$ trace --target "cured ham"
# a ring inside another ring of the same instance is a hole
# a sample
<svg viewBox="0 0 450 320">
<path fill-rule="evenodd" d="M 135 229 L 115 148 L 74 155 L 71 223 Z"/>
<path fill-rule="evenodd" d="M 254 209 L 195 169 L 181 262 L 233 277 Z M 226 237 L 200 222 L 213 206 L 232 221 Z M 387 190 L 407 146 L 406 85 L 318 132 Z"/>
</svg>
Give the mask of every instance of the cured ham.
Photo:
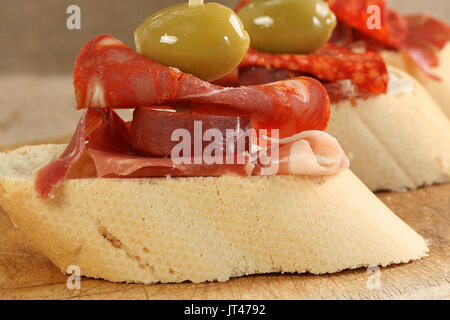
<svg viewBox="0 0 450 320">
<path fill-rule="evenodd" d="M 276 69 L 259 66 L 249 66 L 239 70 L 239 81 L 238 85 L 252 85 L 265 84 L 273 82 L 280 81 L 297 77 L 299 73 L 290 71 L 283 69 Z M 369 97 L 370 93 L 359 91 L 357 87 L 353 84 L 351 80 L 343 80 L 335 82 L 327 82 L 323 84 L 327 91 L 330 98 L 331 102 L 336 103 L 346 99 L 350 100 L 354 105 L 357 98 L 365 99 Z"/>
<path fill-rule="evenodd" d="M 371 94 L 382 94 L 387 92 L 389 77 L 386 65 L 380 54 L 373 52 L 357 53 L 334 44 L 349 46 L 355 39 L 355 30 L 350 27 L 358 28 L 360 37 L 367 38 L 371 36 L 396 48 L 405 39 L 407 32 L 407 24 L 401 16 L 390 10 L 386 10 L 386 4 L 384 0 L 365 1 L 361 0 L 330 0 L 329 5 L 341 21 L 332 38 L 333 43 L 328 43 L 316 52 L 309 54 L 274 54 L 259 52 L 251 48 L 240 65 L 239 85 L 247 85 L 266 84 L 272 81 L 278 81 L 292 78 L 301 75 L 311 75 L 324 83 L 333 102 L 337 102 L 343 99 L 348 99 L 352 100 L 356 97 L 366 97 Z M 367 10 L 367 5 L 379 5 L 381 12 L 381 27 L 374 30 L 368 29 L 367 24 L 368 15 Z M 244 0 L 239 2 L 235 9 L 236 12 L 253 0 Z M 266 70 L 259 68 L 249 69 L 249 67 L 266 67 Z"/>
<path fill-rule="evenodd" d="M 102 120 L 99 114 L 94 111 L 87 111 L 82 117 L 79 122 L 73 138 L 64 152 L 59 158 L 53 161 L 48 165 L 37 172 L 35 179 L 35 195 L 41 199 L 48 199 L 52 197 L 55 192 L 67 178 L 70 168 L 81 158 L 85 145 L 87 136 L 98 127 Z"/>
<path fill-rule="evenodd" d="M 338 25 L 334 31 L 330 42 L 355 51 L 376 52 L 384 50 L 394 50 L 406 53 L 424 73 L 434 80 L 442 80 L 436 75 L 431 70 L 439 65 L 438 51 L 443 49 L 450 40 L 450 26 L 443 22 L 431 17 L 421 14 L 402 16 L 397 12 L 387 7 L 386 0 L 328 0 L 328 4 L 339 20 Z M 302 57 L 302 62 L 298 63 L 294 55 L 283 55 L 272 59 L 258 57 L 260 61 L 257 65 L 264 64 L 273 68 L 283 65 L 283 69 L 292 71 L 299 70 L 303 72 L 308 72 L 305 66 L 307 59 Z M 333 79 L 325 77 L 320 73 L 309 72 L 320 80 L 337 81 L 343 79 Z M 239 2 L 235 10 L 237 11 L 253 0 L 244 0 Z M 369 86 L 362 87 L 356 83 L 359 92 L 368 92 Z M 333 94 L 334 98 L 347 96 L 344 93 Z M 255 61 L 256 57 L 250 53 L 249 61 Z M 337 68 L 344 65 L 335 63 L 333 67 Z M 372 26 L 379 21 L 379 27 Z M 283 64 L 280 57 L 285 58 Z M 325 68 L 331 64 L 323 64 Z M 370 91 L 374 93 L 383 93 L 381 92 Z M 370 72 L 376 72 L 376 68 Z M 349 80 L 348 75 L 353 73 L 346 73 Z M 377 22 L 378 14 L 380 18 Z M 266 60 L 271 60 L 270 64 Z M 262 81 L 259 83 L 268 83 Z M 288 64 L 293 61 L 292 65 Z"/>
<path fill-rule="evenodd" d="M 386 0 L 328 0 L 329 7 L 335 14 L 338 20 L 372 38 L 376 39 L 389 46 L 395 48 L 400 48 L 406 38 L 408 31 L 408 25 L 406 19 L 396 12 L 387 8 L 386 4 Z M 379 26 L 374 25 L 379 22 Z"/>
<path fill-rule="evenodd" d="M 419 14 L 402 16 L 397 12 L 386 7 L 386 0 L 328 0 L 330 7 L 336 15 L 340 22 L 332 37 L 333 42 L 349 48 L 362 48 L 369 51 L 394 50 L 406 53 L 425 74 L 436 80 L 442 80 L 437 76 L 431 70 L 439 65 L 438 52 L 443 49 L 450 40 L 450 26 L 445 23 L 427 15 Z M 381 28 L 368 29 L 368 7 L 375 4 L 380 8 L 381 22 Z"/>
<path fill-rule="evenodd" d="M 103 120 L 99 127 L 88 136 L 86 147 L 95 164 L 98 177 L 163 177 L 168 175 L 175 176 L 212 176 L 231 175 L 246 176 L 250 174 L 253 167 L 246 158 L 242 163 L 236 163 L 232 165 L 208 164 L 206 160 L 198 161 L 194 158 L 189 157 L 185 157 L 178 159 L 167 157 L 150 157 L 137 151 L 133 147 L 132 137 L 130 128 L 114 111 L 108 110 L 98 110 L 103 116 Z M 159 124 L 155 122 L 153 124 L 156 128 Z M 116 144 L 117 139 L 120 143 Z"/>
<path fill-rule="evenodd" d="M 414 15 L 407 15 L 406 18 L 408 22 L 410 32 L 409 33 L 410 35 L 407 40 L 411 42 L 414 38 L 418 41 L 423 41 L 432 44 L 439 49 L 443 49 L 450 39 L 450 26 L 443 22 L 436 19 L 435 18 L 420 14 Z"/>
<path fill-rule="evenodd" d="M 193 76 L 165 66 L 138 54 L 114 37 L 107 35 L 102 35 L 92 40 L 83 47 L 75 63 L 74 82 L 78 108 L 125 108 L 169 106 L 182 107 L 201 113 L 216 115 L 250 117 L 256 129 L 280 129 L 280 137 L 288 137 L 296 133 L 307 130 L 324 130 L 327 125 L 330 111 L 329 100 L 325 88 L 317 81 L 311 78 L 301 77 L 292 80 L 268 84 L 269 85 L 232 88 L 226 88 L 203 81 Z"/>
<path fill-rule="evenodd" d="M 241 68 L 252 66 L 263 66 L 267 68 L 279 69 L 310 74 L 323 81 L 334 82 L 344 80 L 351 80 L 354 85 L 362 92 L 378 94 L 386 92 L 389 79 L 386 65 L 379 53 L 369 52 L 362 54 L 354 53 L 346 49 L 341 48 L 333 44 L 329 43 L 316 52 L 308 55 L 286 54 L 272 54 L 259 52 L 251 48 L 239 67 Z"/>
<path fill-rule="evenodd" d="M 232 164 L 222 164 L 208 163 L 208 159 L 204 157 L 200 163 L 191 158 L 154 158 L 143 155 L 133 149 L 130 126 L 126 123 L 113 111 L 109 109 L 89 109 L 81 119 L 74 137 L 61 157 L 51 162 L 37 173 L 35 183 L 36 196 L 41 199 L 53 199 L 56 190 L 67 178 L 69 172 L 86 151 L 93 161 L 95 165 L 97 177 L 110 178 L 119 178 L 163 177 L 168 175 L 178 177 L 235 175 L 240 176 L 289 174 L 314 175 L 326 175 L 333 174 L 348 168 L 349 163 L 347 158 L 336 140 L 322 131 L 306 131 L 288 138 L 273 141 L 269 147 L 253 153 L 244 154 Z M 273 156 L 273 150 L 278 150 L 278 155 Z M 263 157 L 270 160 L 260 161 Z"/>
<path fill-rule="evenodd" d="M 404 43 L 402 48 L 421 70 L 430 77 L 436 80 L 441 80 L 441 78 L 432 73 L 432 69 L 439 65 L 438 51 L 443 49 L 450 40 L 450 26 L 434 18 L 423 15 L 411 15 L 406 17 L 409 25 L 410 34 Z"/>
<path fill-rule="evenodd" d="M 275 147 L 279 149 L 279 155 L 276 157 L 269 157 L 269 160 L 274 158 L 274 161 L 270 161 L 265 165 L 260 165 L 256 167 L 256 174 L 264 174 L 264 168 L 270 165 L 273 166 L 275 160 L 277 171 L 275 174 L 284 175 L 307 175 L 318 176 L 331 175 L 343 170 L 348 169 L 350 164 L 349 160 L 340 146 L 337 140 L 328 134 L 322 131 L 306 131 L 287 138 L 276 141 L 268 148 L 259 152 L 259 157 L 263 157 Z"/>
<path fill-rule="evenodd" d="M 326 128 L 330 112 L 330 100 L 323 85 L 315 79 L 304 77 L 263 85 L 232 88 L 226 88 L 206 82 L 172 68 L 167 67 L 138 54 L 114 37 L 103 35 L 92 40 L 82 48 L 74 68 L 74 83 L 78 109 L 87 108 L 79 123 L 75 134 L 64 153 L 37 173 L 35 183 L 36 195 L 42 199 L 51 199 L 60 185 L 71 176 L 83 176 L 74 171 L 83 170 L 80 160 L 86 155 L 95 168 L 95 176 L 103 178 L 173 177 L 236 175 L 240 176 L 289 174 L 312 175 L 329 175 L 348 168 L 348 160 L 335 139 L 320 131 Z M 265 130 L 265 136 L 251 136 L 251 140 L 259 143 L 254 149 L 249 146 L 227 157 L 224 163 L 216 153 L 207 154 L 205 147 L 201 156 L 194 154 L 167 157 L 168 149 L 163 146 L 167 141 L 169 131 L 179 124 L 190 132 L 185 120 L 190 117 L 206 120 L 206 124 L 224 129 L 227 123 L 236 125 L 236 117 L 239 117 L 239 127 Z M 163 121 L 152 119 L 159 112 L 167 117 L 167 113 L 153 109 L 168 109 L 187 108 L 193 113 L 189 115 L 177 115 L 174 123 L 164 125 Z M 112 108 L 136 108 L 132 123 L 124 122 Z M 148 134 L 154 135 L 153 140 L 148 139 Z"/>
</svg>

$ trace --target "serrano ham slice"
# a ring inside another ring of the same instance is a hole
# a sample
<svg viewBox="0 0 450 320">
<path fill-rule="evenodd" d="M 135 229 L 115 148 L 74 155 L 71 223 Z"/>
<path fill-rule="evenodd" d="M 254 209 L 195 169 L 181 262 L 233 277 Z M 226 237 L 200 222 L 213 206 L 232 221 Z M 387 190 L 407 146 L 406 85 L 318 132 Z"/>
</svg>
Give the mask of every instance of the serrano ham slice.
<svg viewBox="0 0 450 320">
<path fill-rule="evenodd" d="M 194 158 L 156 158 L 143 155 L 133 149 L 130 126 L 126 123 L 113 111 L 109 109 L 89 109 L 81 119 L 74 137 L 61 157 L 51 162 L 37 173 L 35 181 L 35 189 L 37 197 L 41 199 L 52 199 L 56 191 L 67 178 L 69 172 L 85 152 L 91 157 L 95 165 L 97 177 L 110 178 L 133 178 L 175 176 L 174 177 L 235 175 L 239 176 L 289 174 L 312 175 L 329 175 L 347 169 L 349 165 L 347 158 L 336 140 L 324 132 L 318 131 L 307 131 L 286 139 L 272 141 L 271 146 L 255 153 L 238 155 L 233 163 L 229 164 L 212 163 L 208 157 L 204 157 L 198 161 Z M 265 160 L 269 154 L 269 160 L 261 161 L 262 156 Z M 278 155 L 273 153 L 277 149 Z"/>
<path fill-rule="evenodd" d="M 89 154 L 94 161 L 98 177 L 114 178 L 115 177 L 163 177 L 169 175 L 178 177 L 185 176 L 213 176 L 230 175 L 247 176 L 252 173 L 253 167 L 245 157 L 241 163 L 235 162 L 231 165 L 208 163 L 210 159 L 196 159 L 193 157 L 184 157 L 176 159 L 165 157 L 150 157 L 133 149 L 132 144 L 131 130 L 127 125 L 114 111 L 108 110 L 102 110 L 103 118 L 102 124 L 86 138 L 88 142 L 86 146 Z M 156 127 L 160 126 L 160 122 L 151 123 Z M 118 145 L 114 141 L 119 141 Z"/>
<path fill-rule="evenodd" d="M 74 82 L 78 108 L 117 108 L 156 107 L 166 105 L 184 107 L 196 112 L 216 115 L 250 117 L 255 128 L 280 129 L 280 137 L 288 137 L 296 133 L 307 130 L 323 130 L 327 127 L 330 111 L 330 104 L 325 88 L 316 80 L 304 77 L 262 86 L 227 88 L 217 86 L 171 68 L 162 65 L 150 59 L 140 55 L 112 36 L 104 35 L 92 40 L 83 47 L 76 61 L 74 72 Z"/>
<path fill-rule="evenodd" d="M 227 175 L 228 176 L 250 176 L 255 166 L 246 157 L 244 162 L 240 163 L 230 164 L 222 163 L 224 164 L 196 164 L 194 159 L 190 158 L 182 159 L 178 159 L 181 161 L 176 163 L 170 158 L 154 158 L 142 156 L 134 156 L 125 154 L 111 153 L 91 149 L 89 153 L 93 160 L 97 169 L 98 177 L 107 178 L 150 178 L 171 176 L 172 177 L 214 177 Z M 206 161 L 202 157 L 201 161 Z"/>
<path fill-rule="evenodd" d="M 87 136 L 96 129 L 98 128 L 102 121 L 102 115 L 92 110 L 91 110 L 82 115 L 74 135 L 71 141 L 63 154 L 57 159 L 37 172 L 35 179 L 35 195 L 41 199 L 48 199 L 53 197 L 54 193 L 66 179 L 70 169 L 82 156 L 85 146 Z"/>
</svg>

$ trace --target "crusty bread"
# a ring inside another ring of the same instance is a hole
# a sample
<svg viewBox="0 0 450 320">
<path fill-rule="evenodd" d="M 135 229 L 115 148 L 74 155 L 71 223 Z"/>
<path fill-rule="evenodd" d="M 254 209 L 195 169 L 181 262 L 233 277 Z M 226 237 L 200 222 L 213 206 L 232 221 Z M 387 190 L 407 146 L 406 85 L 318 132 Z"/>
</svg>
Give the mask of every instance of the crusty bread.
<svg viewBox="0 0 450 320">
<path fill-rule="evenodd" d="M 382 51 L 381 53 L 387 64 L 391 65 L 405 71 L 418 80 L 442 109 L 446 115 L 450 118 L 450 44 L 447 44 L 439 54 L 439 66 L 432 69 L 432 73 L 440 77 L 443 81 L 436 81 L 428 76 L 404 53 L 393 51 Z"/>
<path fill-rule="evenodd" d="M 450 122 L 421 85 L 407 74 L 395 68 L 390 68 L 390 72 L 400 78 L 409 78 L 414 85 L 414 92 L 407 92 L 396 95 L 388 94 L 371 97 L 365 100 L 359 98 L 355 107 L 348 100 L 332 105 L 330 123 L 327 131 L 338 140 L 350 159 L 352 171 L 372 190 L 390 190 L 397 191 L 409 188 L 413 189 L 420 186 L 446 182 L 450 182 Z"/>
<path fill-rule="evenodd" d="M 426 256 L 428 251 L 426 241 L 395 215 L 349 171 L 325 178 L 315 178 L 286 176 L 242 178 L 238 177 L 137 179 L 88 179 L 67 181 L 53 201 L 39 201 L 33 198 L 33 173 L 62 152 L 64 145 L 47 145 L 32 147 L 26 147 L 7 153 L 0 154 L 0 203 L 18 228 L 31 238 L 38 247 L 64 272 L 69 265 L 79 266 L 83 275 L 119 282 L 136 282 L 140 283 L 225 280 L 235 276 L 274 272 L 311 272 L 317 274 L 337 272 L 344 269 L 406 262 Z"/>
</svg>

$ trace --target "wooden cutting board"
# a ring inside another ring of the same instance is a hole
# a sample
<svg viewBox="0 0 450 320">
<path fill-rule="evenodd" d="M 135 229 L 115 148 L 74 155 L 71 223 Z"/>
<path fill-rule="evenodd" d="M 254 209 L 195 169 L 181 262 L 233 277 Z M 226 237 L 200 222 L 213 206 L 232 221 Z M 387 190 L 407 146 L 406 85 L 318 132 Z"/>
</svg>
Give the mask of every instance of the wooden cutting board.
<svg viewBox="0 0 450 320">
<path fill-rule="evenodd" d="M 364 269 L 345 271 L 337 274 L 318 276 L 307 274 L 298 274 L 281 275 L 275 274 L 251 276 L 232 279 L 225 283 L 212 283 L 194 284 L 190 283 L 146 285 L 138 284 L 120 284 L 86 278 L 82 278 L 80 290 L 69 290 L 66 285 L 68 276 L 63 274 L 42 254 L 33 245 L 21 232 L 14 228 L 7 215 L 0 208 L 0 299 L 450 299 L 449 275 L 450 219 L 450 185 L 440 185 L 403 193 L 382 193 L 377 196 L 383 201 L 406 222 L 430 242 L 430 257 L 407 264 L 381 268 L 380 277 L 380 288 L 369 290 L 367 284 L 373 274 Z"/>
</svg>

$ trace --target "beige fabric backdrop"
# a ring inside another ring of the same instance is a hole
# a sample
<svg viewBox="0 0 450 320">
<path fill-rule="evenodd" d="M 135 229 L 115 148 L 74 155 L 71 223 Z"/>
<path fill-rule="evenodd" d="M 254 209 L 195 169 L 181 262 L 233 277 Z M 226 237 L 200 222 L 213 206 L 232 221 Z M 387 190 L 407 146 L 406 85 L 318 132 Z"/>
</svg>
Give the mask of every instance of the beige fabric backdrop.
<svg viewBox="0 0 450 320">
<path fill-rule="evenodd" d="M 176 3 L 180 3 L 184 0 L 38 0 L 1 0 L 0 19 L 0 73 L 35 72 L 51 73 L 55 72 L 70 73 L 73 65 L 73 61 L 82 45 L 91 38 L 101 33 L 109 33 L 121 39 L 130 45 L 133 44 L 132 35 L 133 31 L 144 19 L 155 11 Z M 425 12 L 433 14 L 450 23 L 450 0 L 390 0 L 388 4 L 399 9 L 403 12 Z M 66 27 L 66 8 L 71 4 L 76 4 L 81 7 L 82 21 L 82 29 L 69 31 Z M 214 0 L 233 7 L 238 0 Z"/>
<path fill-rule="evenodd" d="M 24 143 L 31 141 L 39 141 L 72 134 L 81 113 L 74 110 L 74 98 L 71 75 L 74 60 L 82 45 L 91 38 L 101 33 L 109 33 L 121 39 L 130 45 L 133 45 L 132 35 L 135 28 L 149 15 L 158 10 L 184 0 L 0 0 L 0 146 Z M 390 0 L 390 4 L 404 12 L 425 12 L 436 15 L 450 23 L 450 0 Z M 66 29 L 66 9 L 71 3 L 81 6 L 82 30 L 72 31 Z M 215 0 L 233 7 L 237 0 Z"/>
</svg>

